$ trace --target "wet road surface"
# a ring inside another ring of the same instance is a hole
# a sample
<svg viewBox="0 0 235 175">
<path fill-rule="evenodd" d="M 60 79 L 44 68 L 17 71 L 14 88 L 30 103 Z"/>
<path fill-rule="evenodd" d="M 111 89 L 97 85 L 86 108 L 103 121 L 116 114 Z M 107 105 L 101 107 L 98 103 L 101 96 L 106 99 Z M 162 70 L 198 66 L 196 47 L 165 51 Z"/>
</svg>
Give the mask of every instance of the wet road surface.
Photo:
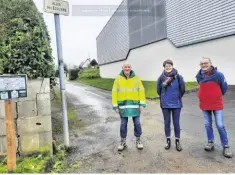
<svg viewBox="0 0 235 175">
<path fill-rule="evenodd" d="M 142 139 L 144 145 L 144 149 L 140 151 L 136 149 L 132 120 L 129 120 L 128 127 L 127 149 L 120 153 L 116 150 L 120 139 L 119 134 L 120 120 L 118 115 L 112 110 L 111 101 L 111 93 L 74 82 L 67 82 L 66 87 L 68 104 L 76 109 L 78 117 L 82 119 L 86 126 L 85 128 L 77 131 L 70 134 L 72 152 L 68 157 L 70 163 L 78 162 L 79 167 L 72 169 L 71 172 L 76 173 L 231 173 L 235 173 L 235 158 L 227 159 L 222 156 L 222 150 L 217 130 L 214 126 L 216 148 L 214 152 L 204 152 L 204 145 L 206 142 L 206 136 L 202 114 L 198 108 L 196 94 L 194 93 L 188 94 L 183 98 L 184 104 L 181 117 L 181 127 L 182 131 L 181 135 L 183 151 L 178 153 L 175 149 L 175 146 L 173 141 L 171 150 L 168 151 L 164 150 L 165 141 L 164 134 L 164 129 L 162 115 L 158 102 L 152 101 L 148 101 L 148 105 L 141 117 L 142 127 L 143 132 Z M 225 98 L 225 125 L 227 129 L 230 143 L 232 151 L 235 153 L 235 89 L 230 89 Z M 172 139 L 174 134 L 172 129 Z"/>
</svg>

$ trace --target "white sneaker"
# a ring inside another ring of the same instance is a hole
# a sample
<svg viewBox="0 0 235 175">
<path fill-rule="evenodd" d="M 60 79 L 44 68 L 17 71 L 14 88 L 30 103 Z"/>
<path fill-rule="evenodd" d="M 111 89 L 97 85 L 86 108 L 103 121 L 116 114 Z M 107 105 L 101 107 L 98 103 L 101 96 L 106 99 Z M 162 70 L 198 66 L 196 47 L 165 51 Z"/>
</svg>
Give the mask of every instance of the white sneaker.
<svg viewBox="0 0 235 175">
<path fill-rule="evenodd" d="M 136 147 L 139 149 L 143 149 L 143 144 L 141 142 L 140 137 L 137 137 L 136 140 Z"/>
<path fill-rule="evenodd" d="M 126 143 L 126 139 L 124 138 L 122 138 L 120 143 L 118 147 L 118 151 L 123 151 L 127 145 Z"/>
</svg>

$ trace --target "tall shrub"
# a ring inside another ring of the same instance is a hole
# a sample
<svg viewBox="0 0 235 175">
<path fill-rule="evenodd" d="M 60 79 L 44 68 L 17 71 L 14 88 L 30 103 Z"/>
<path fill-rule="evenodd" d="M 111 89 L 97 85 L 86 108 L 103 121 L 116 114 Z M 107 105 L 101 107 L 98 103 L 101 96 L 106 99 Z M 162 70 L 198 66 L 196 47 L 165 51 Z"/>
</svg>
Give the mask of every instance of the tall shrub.
<svg viewBox="0 0 235 175">
<path fill-rule="evenodd" d="M 54 73 L 54 64 L 52 54 L 52 50 L 50 46 L 50 38 L 42 15 L 37 9 L 33 1 L 34 0 L 0 0 L 0 69 L 3 73 L 18 74 L 27 74 L 29 78 L 47 77 L 51 77 Z"/>
</svg>

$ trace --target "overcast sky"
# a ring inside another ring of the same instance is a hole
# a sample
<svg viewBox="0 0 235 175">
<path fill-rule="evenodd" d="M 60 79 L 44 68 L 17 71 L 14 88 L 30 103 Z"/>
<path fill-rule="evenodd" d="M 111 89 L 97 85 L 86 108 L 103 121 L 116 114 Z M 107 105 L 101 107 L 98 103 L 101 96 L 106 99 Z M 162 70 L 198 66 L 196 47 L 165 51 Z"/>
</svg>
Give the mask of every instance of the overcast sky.
<svg viewBox="0 0 235 175">
<path fill-rule="evenodd" d="M 116 5 L 111 7 L 118 7 L 122 0 L 69 0 L 70 6 L 70 16 L 61 16 L 61 29 L 63 53 L 63 57 L 65 62 L 69 64 L 74 64 L 78 65 L 88 57 L 89 54 L 92 59 L 97 59 L 96 38 L 111 16 L 113 12 L 108 13 L 106 16 L 99 16 L 97 13 L 97 16 L 84 16 L 86 15 L 74 16 L 72 14 L 72 5 L 94 5 L 92 6 L 100 5 L 104 5 L 104 7 L 107 5 Z M 57 64 L 57 55 L 56 44 L 55 31 L 54 18 L 53 14 L 45 13 L 43 11 L 43 0 L 34 0 L 35 3 L 39 11 L 44 13 L 44 19 L 48 27 L 48 30 L 51 37 L 51 46 L 53 50 L 53 55 L 56 59 Z"/>
</svg>

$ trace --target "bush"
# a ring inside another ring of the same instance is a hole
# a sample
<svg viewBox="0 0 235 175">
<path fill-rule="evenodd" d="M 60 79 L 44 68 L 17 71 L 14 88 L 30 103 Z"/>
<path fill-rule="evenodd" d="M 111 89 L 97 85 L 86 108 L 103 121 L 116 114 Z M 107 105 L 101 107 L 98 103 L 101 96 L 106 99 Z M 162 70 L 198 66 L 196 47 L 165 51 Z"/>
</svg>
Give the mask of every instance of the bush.
<svg viewBox="0 0 235 175">
<path fill-rule="evenodd" d="M 0 70 L 2 73 L 15 74 L 27 74 L 29 79 L 34 79 L 40 77 L 49 77 L 53 76 L 54 70 L 54 64 L 52 54 L 52 50 L 50 44 L 50 38 L 42 15 L 37 9 L 33 1 L 34 0 L 0 0 L 0 55 Z"/>
<path fill-rule="evenodd" d="M 58 68 L 55 72 L 55 77 L 59 77 L 59 71 Z"/>
<path fill-rule="evenodd" d="M 76 80 L 78 78 L 78 74 L 79 70 L 77 69 L 70 69 L 69 72 L 69 80 Z"/>
<path fill-rule="evenodd" d="M 89 68 L 91 69 L 86 69 L 82 72 L 79 74 L 79 78 L 88 79 L 100 78 L 99 69 L 95 68 Z"/>
<path fill-rule="evenodd" d="M 0 59 L 0 74 L 3 73 L 4 69 L 3 61 L 4 60 Z"/>
</svg>

